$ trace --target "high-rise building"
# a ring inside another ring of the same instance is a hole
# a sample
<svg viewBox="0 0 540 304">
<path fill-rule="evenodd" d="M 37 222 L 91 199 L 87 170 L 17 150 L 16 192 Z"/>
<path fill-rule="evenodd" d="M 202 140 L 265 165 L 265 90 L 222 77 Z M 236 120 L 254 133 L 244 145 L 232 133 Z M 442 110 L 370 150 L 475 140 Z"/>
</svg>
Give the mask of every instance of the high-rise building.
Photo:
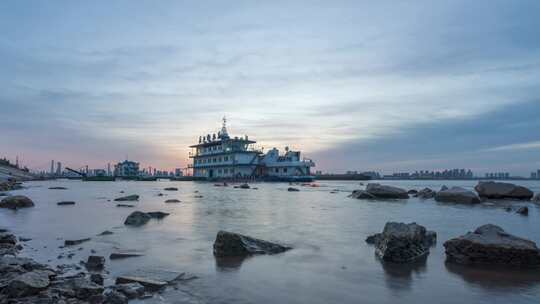
<svg viewBox="0 0 540 304">
<path fill-rule="evenodd" d="M 53 175 L 54 173 L 54 167 L 55 163 L 54 160 L 51 160 L 50 174 Z"/>
<path fill-rule="evenodd" d="M 107 176 L 111 176 L 112 174 L 111 169 L 111 165 L 109 162 L 107 165 Z"/>
<path fill-rule="evenodd" d="M 57 162 L 57 166 L 56 173 L 57 176 L 60 176 L 62 171 L 62 167 L 61 162 Z"/>
</svg>

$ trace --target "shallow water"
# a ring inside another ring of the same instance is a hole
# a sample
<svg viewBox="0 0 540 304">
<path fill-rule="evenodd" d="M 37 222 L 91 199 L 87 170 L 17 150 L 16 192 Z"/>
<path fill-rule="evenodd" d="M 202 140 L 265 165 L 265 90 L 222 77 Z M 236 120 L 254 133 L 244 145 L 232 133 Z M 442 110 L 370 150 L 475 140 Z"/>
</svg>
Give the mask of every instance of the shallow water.
<svg viewBox="0 0 540 304">
<path fill-rule="evenodd" d="M 321 181 L 319 188 L 299 187 L 301 192 L 287 192 L 288 183 L 257 183 L 258 190 L 235 189 L 231 187 L 214 187 L 212 183 L 192 182 L 112 182 L 40 181 L 26 183 L 27 189 L 11 192 L 29 196 L 37 205 L 33 208 L 16 211 L 0 210 L 0 227 L 9 229 L 21 237 L 33 238 L 25 246 L 23 253 L 40 261 L 55 264 L 74 263 L 86 259 L 92 248 L 100 255 L 108 256 L 112 252 L 130 250 L 143 253 L 142 257 L 107 262 L 108 282 L 118 275 L 138 269 L 164 269 L 190 273 L 199 277 L 146 301 L 150 303 L 180 303 L 186 300 L 197 303 L 405 303 L 537 303 L 540 298 L 540 273 L 535 271 L 484 269 L 445 265 L 443 242 L 487 223 L 497 224 L 510 233 L 530 239 L 540 244 L 540 207 L 530 203 L 518 202 L 514 205 L 529 205 L 529 217 L 507 212 L 497 202 L 495 206 L 462 206 L 437 203 L 433 200 L 421 201 L 415 198 L 399 201 L 364 201 L 347 198 L 351 191 L 363 187 L 354 181 Z M 373 248 L 363 241 L 369 235 L 381 231 L 387 221 L 416 222 L 438 233 L 438 241 L 425 263 L 409 266 L 384 265 L 376 259 Z M 227 230 L 291 245 L 295 249 L 279 255 L 250 257 L 244 260 L 217 261 L 212 254 L 212 245 L 218 230 Z M 124 218 L 134 210 L 171 212 L 170 216 L 160 221 L 153 220 L 143 227 L 133 228 L 123 226 Z M 475 181 L 384 181 L 408 189 L 420 189 L 427 186 L 437 190 L 443 185 L 473 188 Z M 139 194 L 141 198 L 134 208 L 118 208 L 112 199 L 127 194 Z M 60 249 L 64 239 L 79 239 L 87 237 L 93 239 L 71 249 Z M 521 181 L 517 182 L 540 193 L 540 182 Z M 56 259 L 63 251 L 76 253 L 72 259 Z M 74 206 L 56 206 L 57 201 L 72 200 L 78 203 Z M 181 199 L 180 204 L 164 204 L 165 199 Z M 95 236 L 106 229 L 115 233 L 108 236 Z M 50 186 L 64 186 L 69 190 L 49 190 Z M 169 186 L 178 187 L 179 191 L 162 191 Z M 329 193 L 334 189 L 339 189 L 339 193 Z M 156 196 L 161 192 L 167 196 Z"/>
</svg>

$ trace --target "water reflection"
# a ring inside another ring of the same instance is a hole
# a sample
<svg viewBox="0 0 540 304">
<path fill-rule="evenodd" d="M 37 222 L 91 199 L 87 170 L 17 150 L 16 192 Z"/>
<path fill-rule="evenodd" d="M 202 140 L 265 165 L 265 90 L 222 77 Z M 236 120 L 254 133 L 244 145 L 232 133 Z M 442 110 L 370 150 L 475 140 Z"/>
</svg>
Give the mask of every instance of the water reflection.
<svg viewBox="0 0 540 304">
<path fill-rule="evenodd" d="M 427 256 L 413 263 L 401 264 L 385 262 L 378 259 L 381 263 L 385 274 L 385 279 L 386 285 L 391 291 L 398 292 L 411 290 L 413 283 L 414 277 L 426 272 L 427 270 Z"/>
<path fill-rule="evenodd" d="M 240 256 L 238 257 L 215 257 L 215 260 L 216 270 L 222 272 L 238 271 L 243 263 L 249 257 L 244 257 Z"/>
<path fill-rule="evenodd" d="M 499 291 L 515 292 L 515 288 L 533 288 L 540 284 L 540 269 L 511 268 L 500 266 L 469 266 L 446 262 L 445 265 L 446 269 L 451 273 L 459 277 L 471 285 L 492 291 Z"/>
</svg>

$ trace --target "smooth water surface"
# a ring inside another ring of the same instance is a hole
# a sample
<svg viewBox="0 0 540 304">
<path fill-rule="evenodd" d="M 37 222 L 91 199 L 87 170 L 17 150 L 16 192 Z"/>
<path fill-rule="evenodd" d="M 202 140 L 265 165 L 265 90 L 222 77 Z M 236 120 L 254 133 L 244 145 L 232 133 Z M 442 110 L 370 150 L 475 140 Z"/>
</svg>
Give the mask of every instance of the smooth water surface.
<svg viewBox="0 0 540 304">
<path fill-rule="evenodd" d="M 31 238 L 22 254 L 53 264 L 75 263 L 86 259 L 92 249 L 105 256 L 117 251 L 133 251 L 143 253 L 142 257 L 107 262 L 109 284 L 118 275 L 138 269 L 164 269 L 195 274 L 198 278 L 146 301 L 150 303 L 181 303 L 187 300 L 197 303 L 400 303 L 538 303 L 540 296 L 540 273 L 533 271 L 468 268 L 445 264 L 443 242 L 487 223 L 497 224 L 512 234 L 530 239 L 540 244 L 540 208 L 531 203 L 515 202 L 514 206 L 529 205 L 529 217 L 506 212 L 499 202 L 494 205 L 463 206 L 437 203 L 433 200 L 365 201 L 347 198 L 352 190 L 364 188 L 356 181 L 320 181 L 320 187 L 299 187 L 301 192 L 288 192 L 286 183 L 256 183 L 257 190 L 235 189 L 231 187 L 214 187 L 212 183 L 194 182 L 85 182 L 68 180 L 29 182 L 26 189 L 11 192 L 29 196 L 37 205 L 33 208 L 16 211 L 0 210 L 0 227 L 10 229 L 19 236 Z M 438 233 L 438 241 L 425 263 L 409 266 L 384 265 L 374 256 L 374 248 L 363 241 L 369 235 L 381 231 L 387 221 L 416 222 Z M 290 245 L 295 249 L 279 255 L 250 257 L 244 260 L 216 260 L 212 253 L 212 245 L 218 230 L 227 230 Z M 171 212 L 170 216 L 160 221 L 153 220 L 143 227 L 135 228 L 123 226 L 123 220 L 134 210 Z M 437 190 L 443 185 L 473 188 L 475 181 L 383 181 L 408 189 L 428 187 Z M 135 208 L 118 208 L 113 198 L 135 193 L 141 196 Z M 71 249 L 59 248 L 65 239 L 79 239 L 87 237 L 93 240 Z M 531 181 L 517 182 L 539 193 L 540 183 Z M 56 206 L 57 201 L 72 200 L 78 203 L 74 206 Z M 58 255 L 69 251 L 76 254 L 72 259 L 57 259 Z M 165 204 L 164 200 L 174 198 L 181 200 L 179 204 Z M 114 235 L 96 236 L 103 230 L 112 230 Z M 50 186 L 64 186 L 69 190 L 49 190 Z M 180 191 L 163 191 L 168 186 L 178 187 Z"/>
</svg>

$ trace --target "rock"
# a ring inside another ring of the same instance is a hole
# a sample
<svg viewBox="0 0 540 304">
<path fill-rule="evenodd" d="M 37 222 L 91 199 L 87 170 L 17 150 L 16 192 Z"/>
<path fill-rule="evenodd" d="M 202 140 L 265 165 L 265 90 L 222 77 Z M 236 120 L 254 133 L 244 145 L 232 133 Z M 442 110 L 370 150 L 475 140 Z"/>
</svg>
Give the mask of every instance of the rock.
<svg viewBox="0 0 540 304">
<path fill-rule="evenodd" d="M 17 196 L 9 196 L 5 198 L 0 201 L 0 208 L 16 209 L 23 208 L 33 207 L 34 205 L 33 201 L 29 198 L 25 196 L 19 195 L 15 195 Z"/>
<path fill-rule="evenodd" d="M 57 202 L 57 205 L 61 206 L 66 205 L 75 205 L 75 202 L 73 201 L 60 201 L 62 202 Z"/>
<path fill-rule="evenodd" d="M 412 189 L 406 192 L 410 195 L 414 195 L 418 193 L 418 191 L 414 189 Z"/>
<path fill-rule="evenodd" d="M 112 286 L 113 289 L 121 293 L 127 297 L 129 299 L 133 299 L 138 298 L 144 295 L 145 289 L 145 287 L 139 283 L 137 282 L 133 282 L 135 283 L 129 283 L 119 284 Z"/>
<path fill-rule="evenodd" d="M 139 211 L 134 211 L 127 217 L 124 223 L 124 225 L 133 226 L 141 226 L 147 223 L 151 218 L 151 216 L 146 213 Z"/>
<path fill-rule="evenodd" d="M 32 271 L 21 274 L 10 281 L 3 291 L 4 294 L 11 298 L 16 298 L 34 295 L 45 289 L 49 286 L 50 282 L 49 277 L 49 273 L 45 271 L 35 270 L 37 271 Z"/>
<path fill-rule="evenodd" d="M 89 256 L 85 265 L 88 270 L 101 270 L 104 268 L 105 264 L 105 258 L 102 256 L 98 256 L 93 255 Z"/>
<path fill-rule="evenodd" d="M 355 190 L 349 197 L 360 199 L 405 199 L 409 197 L 406 190 L 396 187 L 374 183 L 371 183 L 366 186 L 366 190 Z"/>
<path fill-rule="evenodd" d="M 522 206 L 524 207 L 520 207 L 516 212 L 516 213 L 526 216 L 528 215 L 529 210 L 527 206 Z"/>
<path fill-rule="evenodd" d="M 164 202 L 166 203 L 180 203 L 181 201 L 177 199 L 169 199 Z"/>
<path fill-rule="evenodd" d="M 472 204 L 481 203 L 480 198 L 473 192 L 460 187 L 452 187 L 451 189 L 439 191 L 435 196 L 435 200 L 439 202 L 457 203 L 464 204 Z"/>
<path fill-rule="evenodd" d="M 534 203 L 539 204 L 540 204 L 540 193 L 538 193 L 531 199 Z"/>
<path fill-rule="evenodd" d="M 298 189 L 293 187 L 289 187 L 287 190 L 287 191 L 292 192 L 297 192 L 301 190 Z"/>
<path fill-rule="evenodd" d="M 509 183 L 497 182 L 489 181 L 491 182 L 479 182 L 475 189 L 480 197 L 491 199 L 508 199 L 525 200 L 529 200 L 533 197 L 534 193 L 532 191 L 525 187 Z"/>
<path fill-rule="evenodd" d="M 0 233 L 0 244 L 8 244 L 15 245 L 17 242 L 17 238 L 15 235 L 7 233 Z"/>
<path fill-rule="evenodd" d="M 201 195 L 195 195 L 194 198 L 203 198 L 203 196 Z"/>
<path fill-rule="evenodd" d="M 136 253 L 111 253 L 109 257 L 110 260 L 122 259 L 126 258 L 135 257 L 143 256 L 142 254 Z"/>
<path fill-rule="evenodd" d="M 249 184 L 245 183 L 238 186 L 240 187 L 238 188 L 243 189 L 250 189 L 250 188 Z"/>
<path fill-rule="evenodd" d="M 139 195 L 137 195 L 133 194 L 135 195 L 131 195 L 120 197 L 113 200 L 115 201 L 138 201 L 139 197 Z"/>
<path fill-rule="evenodd" d="M 163 189 L 166 191 L 178 191 L 178 188 L 174 187 L 168 187 Z"/>
<path fill-rule="evenodd" d="M 103 304 L 127 304 L 128 302 L 128 298 L 123 294 L 115 290 L 111 289 L 107 289 L 103 294 L 104 298 L 105 298 Z"/>
<path fill-rule="evenodd" d="M 0 192 L 0 196 L 7 196 L 8 194 L 4 192 Z"/>
<path fill-rule="evenodd" d="M 474 232 L 469 232 L 465 235 L 455 238 L 449 240 L 444 243 L 445 250 L 447 257 L 447 261 L 462 264 L 492 264 L 512 266 L 540 267 L 540 251 L 534 242 L 508 234 L 500 227 L 492 224 L 488 224 L 477 228 Z"/>
<path fill-rule="evenodd" d="M 376 253 L 384 262 L 403 263 L 409 263 L 426 257 L 429 253 L 429 247 L 435 243 L 436 239 L 436 233 L 432 231 L 427 232 L 426 228 L 415 223 L 405 224 L 406 223 L 387 222 L 382 233 L 371 236 L 366 239 L 366 242 L 376 245 Z"/>
<path fill-rule="evenodd" d="M 155 280 L 153 279 L 136 276 L 119 276 L 116 280 L 116 285 L 123 284 L 134 283 L 138 283 L 144 286 L 146 290 L 151 291 L 153 292 L 158 291 L 166 287 L 169 284 L 165 281 Z"/>
<path fill-rule="evenodd" d="M 56 187 L 50 187 L 47 189 L 56 190 L 66 190 L 69 188 L 58 186 L 54 186 Z"/>
<path fill-rule="evenodd" d="M 445 191 L 449 189 L 446 185 L 443 185 L 439 191 Z"/>
<path fill-rule="evenodd" d="M 160 197 L 163 196 L 165 195 L 162 193 L 159 193 L 156 195 Z"/>
<path fill-rule="evenodd" d="M 77 276 L 73 277 L 65 278 L 59 280 L 54 283 L 52 287 L 60 291 L 62 295 L 70 297 L 75 297 L 79 299 L 84 300 L 88 299 L 94 296 L 101 295 L 104 289 L 103 286 L 97 284 L 90 280 L 90 278 L 82 276 Z"/>
<path fill-rule="evenodd" d="M 165 217 L 169 215 L 169 213 L 158 211 L 154 211 L 156 212 L 147 212 L 147 216 L 148 214 L 151 218 L 158 219 L 163 219 Z"/>
<path fill-rule="evenodd" d="M 116 284 L 138 283 L 145 287 L 145 291 L 152 291 L 150 292 L 158 291 L 170 284 L 177 282 L 178 278 L 182 278 L 186 273 L 180 273 L 172 271 L 163 270 L 157 269 L 140 269 L 133 272 L 117 277 Z"/>
<path fill-rule="evenodd" d="M 98 273 L 93 273 L 91 274 L 90 275 L 90 280 L 94 283 L 98 285 L 104 285 L 104 279 L 102 275 Z"/>
<path fill-rule="evenodd" d="M 108 230 L 104 231 L 101 233 L 97 235 L 99 236 L 111 235 L 114 233 L 111 231 Z"/>
<path fill-rule="evenodd" d="M 354 190 L 353 193 L 348 197 L 359 199 L 376 199 L 378 198 L 371 194 L 366 191 L 362 190 Z"/>
<path fill-rule="evenodd" d="M 135 207 L 134 205 L 130 204 L 117 204 L 116 207 L 131 208 Z"/>
<path fill-rule="evenodd" d="M 64 245 L 65 246 L 71 246 L 78 245 L 84 242 L 90 241 L 92 239 L 88 238 L 83 238 L 85 239 L 69 240 L 65 240 Z"/>
<path fill-rule="evenodd" d="M 214 250 L 214 255 L 219 257 L 228 256 L 245 256 L 259 254 L 277 254 L 292 249 L 291 247 L 281 245 L 239 234 L 223 231 L 219 231 L 217 234 L 216 239 L 213 246 Z"/>
<path fill-rule="evenodd" d="M 420 191 L 416 194 L 414 196 L 419 198 L 422 199 L 430 199 L 435 197 L 436 196 L 436 192 L 429 188 L 424 188 L 424 189 Z"/>
</svg>

